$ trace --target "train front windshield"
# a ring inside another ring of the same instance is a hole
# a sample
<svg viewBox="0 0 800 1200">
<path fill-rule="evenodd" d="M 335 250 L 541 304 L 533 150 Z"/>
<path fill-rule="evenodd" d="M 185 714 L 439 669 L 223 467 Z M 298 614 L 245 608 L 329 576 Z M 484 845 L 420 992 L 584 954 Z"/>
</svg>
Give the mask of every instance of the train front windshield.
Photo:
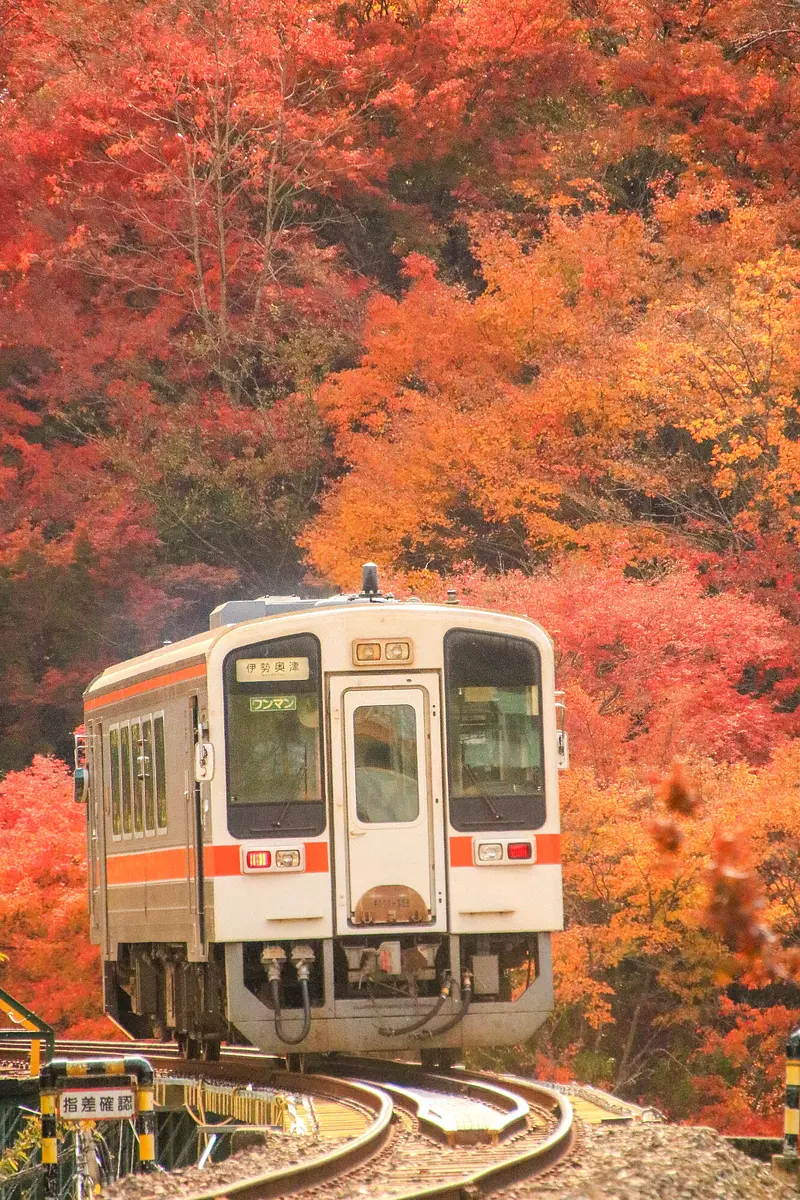
<svg viewBox="0 0 800 1200">
<path fill-rule="evenodd" d="M 540 655 L 535 645 L 522 639 L 483 632 L 455 629 L 445 638 L 445 659 L 450 815 L 453 826 L 459 830 L 534 829 L 544 824 L 545 810 Z"/>
<path fill-rule="evenodd" d="M 228 825 L 231 835 L 242 838 L 285 833 L 320 834 L 325 825 L 321 763 L 321 687 L 319 642 L 310 635 L 300 635 L 247 646 L 228 655 L 224 667 L 228 801 Z"/>
</svg>

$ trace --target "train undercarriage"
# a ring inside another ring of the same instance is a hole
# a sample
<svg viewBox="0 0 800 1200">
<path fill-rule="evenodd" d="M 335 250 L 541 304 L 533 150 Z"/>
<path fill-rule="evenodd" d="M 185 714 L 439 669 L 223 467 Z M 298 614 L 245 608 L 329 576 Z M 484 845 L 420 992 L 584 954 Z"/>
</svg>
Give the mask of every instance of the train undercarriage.
<svg viewBox="0 0 800 1200">
<path fill-rule="evenodd" d="M 209 947 L 206 961 L 189 961 L 184 944 L 119 944 L 116 961 L 105 963 L 105 1009 L 131 1036 L 175 1040 L 185 1057 L 213 1061 L 219 1057 L 222 1042 L 252 1044 L 271 1054 L 342 1052 L 415 1053 L 426 1063 L 452 1063 L 463 1047 L 518 1042 L 532 1035 L 552 1009 L 552 970 L 549 933 L 455 935 L 406 932 L 287 942 L 218 943 Z"/>
</svg>

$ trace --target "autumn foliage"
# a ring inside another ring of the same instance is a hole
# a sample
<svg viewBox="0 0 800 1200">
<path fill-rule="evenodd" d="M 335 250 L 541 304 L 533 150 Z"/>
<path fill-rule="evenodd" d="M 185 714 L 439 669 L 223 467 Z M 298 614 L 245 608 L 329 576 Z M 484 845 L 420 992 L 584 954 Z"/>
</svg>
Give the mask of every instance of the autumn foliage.
<svg viewBox="0 0 800 1200">
<path fill-rule="evenodd" d="M 79 1037 L 113 1037 L 113 1027 L 102 1015 L 99 951 L 89 943 L 86 885 L 85 819 L 83 810 L 73 803 L 70 774 L 63 762 L 37 757 L 27 770 L 9 773 L 0 784 L 0 925 L 3 950 L 9 959 L 0 972 L 0 986 L 63 1033 Z"/>
<path fill-rule="evenodd" d="M 773 0 L 599 0 L 308 0 L 0 1 L 0 674 L 0 765 L 7 824 L 21 863 L 34 853 L 25 824 L 32 795 L 61 795 L 62 768 L 33 754 L 67 753 L 85 682 L 106 664 L 199 629 L 222 596 L 356 585 L 361 561 L 375 558 L 396 591 L 438 599 L 452 585 L 465 603 L 529 614 L 552 632 L 567 698 L 574 769 L 563 781 L 568 930 L 557 942 L 559 1007 L 547 1044 L 531 1049 L 532 1060 L 603 1081 L 681 1115 L 759 1131 L 776 1120 L 779 1084 L 774 1055 L 796 1002 L 791 953 L 800 940 L 797 780 L 800 709 L 800 428 L 797 381 L 800 364 L 800 106 L 796 9 Z M 21 875 L 3 884 L 12 971 L 39 995 L 32 900 L 14 957 Z M 63 930 L 80 927 L 78 862 L 64 876 Z M 80 1023 L 91 1011 L 65 995 L 58 1019 Z M 65 845 L 79 855 L 76 815 L 64 808 Z"/>
</svg>

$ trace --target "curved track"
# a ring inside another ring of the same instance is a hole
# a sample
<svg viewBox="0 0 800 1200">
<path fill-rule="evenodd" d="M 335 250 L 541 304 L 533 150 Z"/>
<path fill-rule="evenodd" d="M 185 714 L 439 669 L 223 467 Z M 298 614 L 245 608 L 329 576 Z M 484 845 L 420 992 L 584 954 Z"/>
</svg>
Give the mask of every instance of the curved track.
<svg viewBox="0 0 800 1200">
<path fill-rule="evenodd" d="M 133 1052 L 145 1055 L 157 1070 L 245 1084 L 250 1083 L 337 1101 L 361 1111 L 369 1119 L 367 1130 L 319 1155 L 279 1169 L 180 1196 L 182 1200 L 257 1200 L 309 1192 L 317 1200 L 331 1200 L 349 1195 L 344 1177 L 359 1169 L 359 1191 L 393 1200 L 457 1200 L 481 1196 L 550 1168 L 569 1153 L 574 1139 L 572 1107 L 568 1098 L 530 1080 L 457 1070 L 435 1074 L 409 1064 L 343 1057 L 330 1060 L 327 1075 L 291 1073 L 282 1069 L 282 1060 L 249 1049 L 227 1048 L 217 1063 L 185 1062 L 173 1046 L 143 1042 L 60 1042 L 57 1053 L 73 1057 L 110 1057 Z M 451 1150 L 456 1139 L 448 1136 L 447 1123 L 435 1118 L 443 1097 L 457 1097 L 494 1110 L 498 1118 L 488 1137 L 462 1139 L 494 1143 Z M 400 1124 L 392 1119 L 397 1108 L 403 1115 Z M 438 1105 L 426 1101 L 426 1096 L 440 1097 Z"/>
</svg>

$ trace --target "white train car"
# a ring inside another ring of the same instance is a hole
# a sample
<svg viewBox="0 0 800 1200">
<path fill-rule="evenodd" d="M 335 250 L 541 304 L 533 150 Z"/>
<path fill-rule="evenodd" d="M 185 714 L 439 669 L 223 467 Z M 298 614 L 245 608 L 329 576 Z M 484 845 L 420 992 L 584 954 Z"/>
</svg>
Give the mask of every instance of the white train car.
<svg viewBox="0 0 800 1200">
<path fill-rule="evenodd" d="M 464 1047 L 519 1042 L 535 1032 L 552 1008 L 550 933 L 563 927 L 557 775 L 566 740 L 558 727 L 552 644 L 543 629 L 528 620 L 456 606 L 401 602 L 379 594 L 376 569 L 367 564 L 362 593 L 317 601 L 282 596 L 224 604 L 212 614 L 210 631 L 106 669 L 85 692 L 86 766 L 78 771 L 76 796 L 87 803 L 92 938 L 103 949 L 106 1010 L 135 1036 L 175 1037 L 189 1056 L 217 1057 L 221 1040 L 242 1040 L 278 1053 L 418 1051 L 426 1062 L 451 1062 Z"/>
</svg>

